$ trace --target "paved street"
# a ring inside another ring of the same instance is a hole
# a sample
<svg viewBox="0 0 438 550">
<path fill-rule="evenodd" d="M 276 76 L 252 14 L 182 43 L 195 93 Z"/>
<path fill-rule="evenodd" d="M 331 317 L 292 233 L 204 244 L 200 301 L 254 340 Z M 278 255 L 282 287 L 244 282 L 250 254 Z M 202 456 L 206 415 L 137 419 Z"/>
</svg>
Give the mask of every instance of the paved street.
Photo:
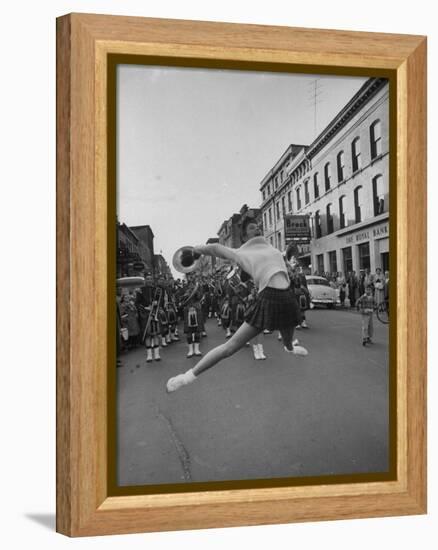
<svg viewBox="0 0 438 550">
<path fill-rule="evenodd" d="M 122 366 L 118 370 L 118 391 L 119 485 L 151 484 L 355 473 L 385 471 L 388 466 L 388 327 L 375 320 L 374 345 L 364 348 L 361 343 L 361 319 L 356 312 L 320 309 L 307 312 L 310 330 L 297 331 L 296 335 L 309 352 L 308 357 L 297 357 L 285 353 L 275 334 L 263 336 L 266 361 L 254 361 L 251 348 L 244 348 L 234 356 L 204 374 L 191 385 L 171 394 L 165 393 L 165 384 L 168 378 L 188 369 L 197 359 L 186 359 L 187 345 L 182 341 L 162 350 L 162 362 L 145 363 L 145 351 L 141 348 L 121 355 Z M 201 346 L 203 352 L 224 341 L 224 332 L 212 319 L 207 324 L 208 337 L 203 339 Z"/>
</svg>

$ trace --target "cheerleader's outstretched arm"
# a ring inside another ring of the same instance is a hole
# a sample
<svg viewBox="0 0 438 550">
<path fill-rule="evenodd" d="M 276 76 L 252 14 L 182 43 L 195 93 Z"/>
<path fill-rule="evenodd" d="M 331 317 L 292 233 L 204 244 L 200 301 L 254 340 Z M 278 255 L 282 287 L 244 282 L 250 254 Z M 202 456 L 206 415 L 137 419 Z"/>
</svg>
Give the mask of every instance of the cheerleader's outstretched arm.
<svg viewBox="0 0 438 550">
<path fill-rule="evenodd" d="M 194 252 L 200 254 L 212 256 L 230 260 L 237 263 L 238 261 L 237 255 L 234 249 L 215 243 L 216 244 L 198 245 L 194 247 Z"/>
</svg>

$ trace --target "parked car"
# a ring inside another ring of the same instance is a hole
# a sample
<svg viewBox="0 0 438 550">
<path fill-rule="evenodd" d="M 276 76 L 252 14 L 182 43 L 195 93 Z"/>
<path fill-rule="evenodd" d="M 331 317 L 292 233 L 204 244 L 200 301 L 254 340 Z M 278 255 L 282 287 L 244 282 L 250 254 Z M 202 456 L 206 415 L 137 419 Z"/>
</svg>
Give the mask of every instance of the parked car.
<svg viewBox="0 0 438 550">
<path fill-rule="evenodd" d="M 328 308 L 333 308 L 338 303 L 339 299 L 338 295 L 339 293 L 336 289 L 332 287 L 327 279 L 323 277 L 310 275 L 311 276 L 306 276 L 307 285 L 309 291 L 311 304 L 316 305 L 324 305 Z"/>
</svg>

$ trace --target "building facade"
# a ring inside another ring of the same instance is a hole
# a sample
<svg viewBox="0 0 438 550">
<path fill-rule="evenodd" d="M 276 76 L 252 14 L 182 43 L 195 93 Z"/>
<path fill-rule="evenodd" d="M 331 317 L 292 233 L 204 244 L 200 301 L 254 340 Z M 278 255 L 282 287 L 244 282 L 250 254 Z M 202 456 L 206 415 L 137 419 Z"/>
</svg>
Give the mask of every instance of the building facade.
<svg viewBox="0 0 438 550">
<path fill-rule="evenodd" d="M 261 192 L 265 191 L 265 199 L 262 203 L 263 218 L 267 217 L 268 224 L 264 235 L 282 251 L 288 244 L 283 237 L 282 218 L 289 213 L 309 216 L 311 229 L 311 240 L 308 247 L 302 247 L 301 262 L 313 272 L 328 273 L 356 271 L 368 269 L 373 272 L 378 267 L 389 271 L 389 88 L 387 80 L 374 78 L 368 80 L 348 103 L 309 146 L 303 146 L 299 152 L 288 160 L 282 156 L 283 183 L 268 197 L 267 190 L 268 178 L 262 181 Z"/>
</svg>

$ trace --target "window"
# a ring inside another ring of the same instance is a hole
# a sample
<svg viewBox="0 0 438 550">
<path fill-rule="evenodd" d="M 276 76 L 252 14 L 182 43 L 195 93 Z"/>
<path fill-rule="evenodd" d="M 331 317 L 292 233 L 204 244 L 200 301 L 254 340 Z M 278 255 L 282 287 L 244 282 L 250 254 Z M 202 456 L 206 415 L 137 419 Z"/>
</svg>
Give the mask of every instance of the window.
<svg viewBox="0 0 438 550">
<path fill-rule="evenodd" d="M 275 189 L 279 188 L 278 187 L 278 176 L 276 176 L 274 180 L 275 182 Z"/>
<path fill-rule="evenodd" d="M 301 187 L 297 188 L 296 192 L 297 210 L 300 210 L 301 208 Z"/>
<path fill-rule="evenodd" d="M 266 197 L 266 193 L 264 189 L 262 193 L 263 201 L 265 201 Z"/>
<path fill-rule="evenodd" d="M 373 193 L 374 215 L 376 216 L 385 212 L 385 197 L 383 181 L 383 175 L 377 175 L 372 179 L 373 185 Z"/>
<path fill-rule="evenodd" d="M 324 273 L 324 259 L 323 254 L 320 254 L 316 256 L 317 262 L 317 267 L 318 273 Z"/>
<path fill-rule="evenodd" d="M 281 236 L 281 232 L 278 232 L 277 235 L 277 248 L 280 249 L 282 248 Z"/>
<path fill-rule="evenodd" d="M 309 180 L 308 180 L 304 182 L 304 190 L 305 200 L 305 204 L 307 204 L 310 202 L 309 189 Z"/>
<path fill-rule="evenodd" d="M 358 223 L 362 221 L 362 187 L 360 186 L 354 190 L 354 196 L 355 218 L 355 223 Z"/>
<path fill-rule="evenodd" d="M 290 190 L 288 193 L 288 208 L 289 212 L 292 211 L 292 193 Z"/>
<path fill-rule="evenodd" d="M 273 237 L 270 237 L 270 243 L 272 247 L 273 245 Z"/>
<path fill-rule="evenodd" d="M 315 199 L 319 197 L 319 188 L 318 177 L 318 173 L 317 171 L 314 175 L 313 179 L 314 187 L 314 195 Z"/>
<path fill-rule="evenodd" d="M 282 170 L 280 173 L 280 178 L 281 184 L 284 180 L 284 173 Z"/>
<path fill-rule="evenodd" d="M 351 145 L 352 153 L 352 168 L 353 172 L 354 172 L 358 171 L 361 167 L 361 157 L 360 142 L 360 138 L 358 137 L 353 140 L 353 141 Z"/>
<path fill-rule="evenodd" d="M 370 130 L 370 136 L 371 158 L 373 159 L 382 154 L 382 148 L 381 127 L 381 123 L 379 119 L 371 125 Z"/>
<path fill-rule="evenodd" d="M 324 167 L 324 175 L 325 187 L 325 191 L 327 191 L 330 189 L 331 185 L 331 170 L 330 163 L 326 163 Z"/>
<path fill-rule="evenodd" d="M 270 207 L 268 212 L 269 220 L 269 225 L 272 226 L 272 207 Z"/>
<path fill-rule="evenodd" d="M 281 200 L 282 202 L 282 211 L 283 217 L 286 213 L 285 196 L 283 196 Z"/>
<path fill-rule="evenodd" d="M 333 274 L 337 273 L 337 264 L 336 251 L 330 251 L 328 252 L 329 260 L 329 265 L 330 273 Z"/>
<path fill-rule="evenodd" d="M 342 182 L 344 179 L 344 174 L 345 162 L 344 153 L 342 150 L 337 156 L 337 162 L 338 182 Z"/>
<path fill-rule="evenodd" d="M 358 245 L 359 255 L 359 265 L 360 269 L 370 269 L 370 251 L 369 242 Z"/>
<path fill-rule="evenodd" d="M 315 216 L 315 228 L 316 238 L 320 238 L 322 235 L 321 221 L 320 216 L 320 212 L 318 211 L 316 211 Z"/>
<path fill-rule="evenodd" d="M 350 272 L 353 271 L 352 252 L 352 248 L 351 247 L 347 247 L 342 249 L 343 263 L 344 275 L 346 275 Z"/>
<path fill-rule="evenodd" d="M 266 211 L 263 215 L 264 225 L 265 229 L 267 226 L 267 220 Z"/>
<path fill-rule="evenodd" d="M 280 215 L 280 204 L 278 201 L 276 204 L 276 217 L 277 221 L 280 220 L 281 216 Z"/>
<path fill-rule="evenodd" d="M 327 228 L 327 232 L 328 234 L 333 233 L 334 229 L 333 215 L 332 212 L 332 205 L 330 204 L 328 204 L 326 208 Z"/>
<path fill-rule="evenodd" d="M 340 227 L 341 229 L 345 227 L 346 226 L 345 219 L 345 196 L 341 196 L 339 199 L 339 217 Z"/>
</svg>

